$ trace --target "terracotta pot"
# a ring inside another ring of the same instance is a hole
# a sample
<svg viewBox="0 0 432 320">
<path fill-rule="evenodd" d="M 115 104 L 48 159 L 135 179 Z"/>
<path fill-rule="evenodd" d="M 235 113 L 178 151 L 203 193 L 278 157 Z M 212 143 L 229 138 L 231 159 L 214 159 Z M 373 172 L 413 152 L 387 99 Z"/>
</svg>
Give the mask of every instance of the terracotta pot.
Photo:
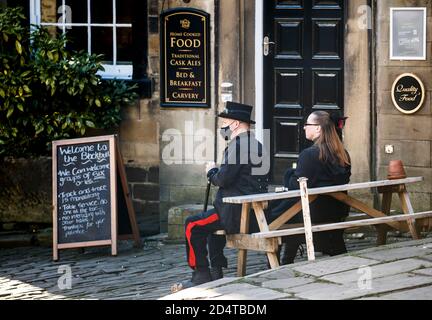
<svg viewBox="0 0 432 320">
<path fill-rule="evenodd" d="M 406 174 L 404 169 L 403 164 L 401 160 L 391 160 L 389 163 L 387 179 L 401 179 L 406 178 Z"/>
</svg>

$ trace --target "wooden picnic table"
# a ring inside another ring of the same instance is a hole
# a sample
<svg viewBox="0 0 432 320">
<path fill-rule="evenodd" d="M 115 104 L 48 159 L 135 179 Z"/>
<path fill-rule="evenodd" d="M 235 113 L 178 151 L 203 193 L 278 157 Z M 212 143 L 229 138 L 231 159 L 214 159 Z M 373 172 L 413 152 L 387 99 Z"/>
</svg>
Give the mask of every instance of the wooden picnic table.
<svg viewBox="0 0 432 320">
<path fill-rule="evenodd" d="M 374 181 L 307 189 L 307 178 L 299 178 L 301 189 L 283 192 L 276 192 L 230 197 L 224 197 L 223 202 L 242 205 L 240 234 L 227 235 L 227 246 L 239 249 L 238 256 L 238 276 L 244 276 L 246 272 L 246 266 L 247 250 L 254 250 L 266 252 L 271 268 L 275 268 L 280 265 L 276 254 L 281 243 L 281 237 L 298 234 L 305 234 L 309 261 L 315 259 L 312 237 L 314 232 L 342 229 L 367 225 L 376 225 L 378 233 L 378 244 L 385 244 L 387 232 L 390 228 L 402 231 L 407 229 L 399 221 L 406 221 L 413 239 L 420 239 L 420 233 L 416 226 L 415 219 L 423 218 L 432 216 L 432 211 L 416 213 L 415 214 L 405 185 L 423 181 L 423 177 L 410 177 L 402 179 Z M 320 195 L 328 195 L 368 215 L 371 219 L 315 225 L 311 225 L 309 212 L 309 204 L 315 200 Z M 270 224 L 268 224 L 264 213 L 269 201 L 281 199 L 295 198 L 300 197 L 298 202 Z M 346 193 L 348 191 L 366 188 L 377 188 L 379 193 L 383 195 L 382 199 L 381 210 L 376 209 L 356 198 Z M 404 215 L 389 215 L 393 192 L 398 194 Z M 248 234 L 250 208 L 254 209 L 260 232 Z M 304 226 L 298 226 L 290 229 L 288 223 L 291 218 L 303 210 Z"/>
</svg>

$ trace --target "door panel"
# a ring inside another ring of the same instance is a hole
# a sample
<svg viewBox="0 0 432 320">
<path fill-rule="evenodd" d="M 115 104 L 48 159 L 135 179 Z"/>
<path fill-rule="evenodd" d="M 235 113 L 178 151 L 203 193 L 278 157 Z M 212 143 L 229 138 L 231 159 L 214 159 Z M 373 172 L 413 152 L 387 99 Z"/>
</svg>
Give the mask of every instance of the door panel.
<svg viewBox="0 0 432 320">
<path fill-rule="evenodd" d="M 315 110 L 343 110 L 344 74 L 343 62 L 344 56 L 344 28 L 345 22 L 344 15 L 344 1 L 330 0 L 295 1 L 291 0 L 264 0 L 264 35 L 269 37 L 269 54 L 264 57 L 264 128 L 271 129 L 272 174 L 274 183 L 282 183 L 283 172 L 297 160 L 300 152 L 311 144 L 305 139 L 303 129 L 304 119 Z"/>
</svg>

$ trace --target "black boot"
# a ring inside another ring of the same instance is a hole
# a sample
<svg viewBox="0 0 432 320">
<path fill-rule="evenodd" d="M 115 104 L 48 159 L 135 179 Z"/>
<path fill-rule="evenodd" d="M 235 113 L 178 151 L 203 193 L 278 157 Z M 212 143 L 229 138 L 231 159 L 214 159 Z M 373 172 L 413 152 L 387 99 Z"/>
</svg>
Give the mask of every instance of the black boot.
<svg viewBox="0 0 432 320">
<path fill-rule="evenodd" d="M 208 267 L 204 267 L 206 268 L 201 268 L 194 270 L 192 276 L 191 280 L 190 280 L 175 284 L 171 287 L 171 292 L 174 293 L 184 289 L 189 288 L 203 284 L 212 281 L 210 271 Z"/>
<path fill-rule="evenodd" d="M 211 277 L 212 281 L 214 281 L 223 278 L 223 272 L 222 267 L 212 267 L 210 270 Z"/>
</svg>

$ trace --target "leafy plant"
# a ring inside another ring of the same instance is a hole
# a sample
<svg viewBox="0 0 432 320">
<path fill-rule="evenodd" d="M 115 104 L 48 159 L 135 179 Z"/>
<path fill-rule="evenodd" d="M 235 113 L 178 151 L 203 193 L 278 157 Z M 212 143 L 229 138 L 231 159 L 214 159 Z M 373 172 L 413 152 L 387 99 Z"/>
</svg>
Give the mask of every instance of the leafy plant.
<svg viewBox="0 0 432 320">
<path fill-rule="evenodd" d="M 103 56 L 68 50 L 66 47 L 67 35 L 58 35 L 53 38 L 45 28 L 36 28 L 31 32 L 25 25 L 26 21 L 21 8 L 0 8 L 0 156 L 25 156 L 44 155 L 48 153 L 53 140 L 83 136 L 88 128 L 110 129 L 118 126 L 121 120 L 120 112 L 123 105 L 132 103 L 137 97 L 134 87 L 123 81 L 115 80 L 104 81 L 96 72 L 103 69 L 102 62 Z"/>
</svg>

